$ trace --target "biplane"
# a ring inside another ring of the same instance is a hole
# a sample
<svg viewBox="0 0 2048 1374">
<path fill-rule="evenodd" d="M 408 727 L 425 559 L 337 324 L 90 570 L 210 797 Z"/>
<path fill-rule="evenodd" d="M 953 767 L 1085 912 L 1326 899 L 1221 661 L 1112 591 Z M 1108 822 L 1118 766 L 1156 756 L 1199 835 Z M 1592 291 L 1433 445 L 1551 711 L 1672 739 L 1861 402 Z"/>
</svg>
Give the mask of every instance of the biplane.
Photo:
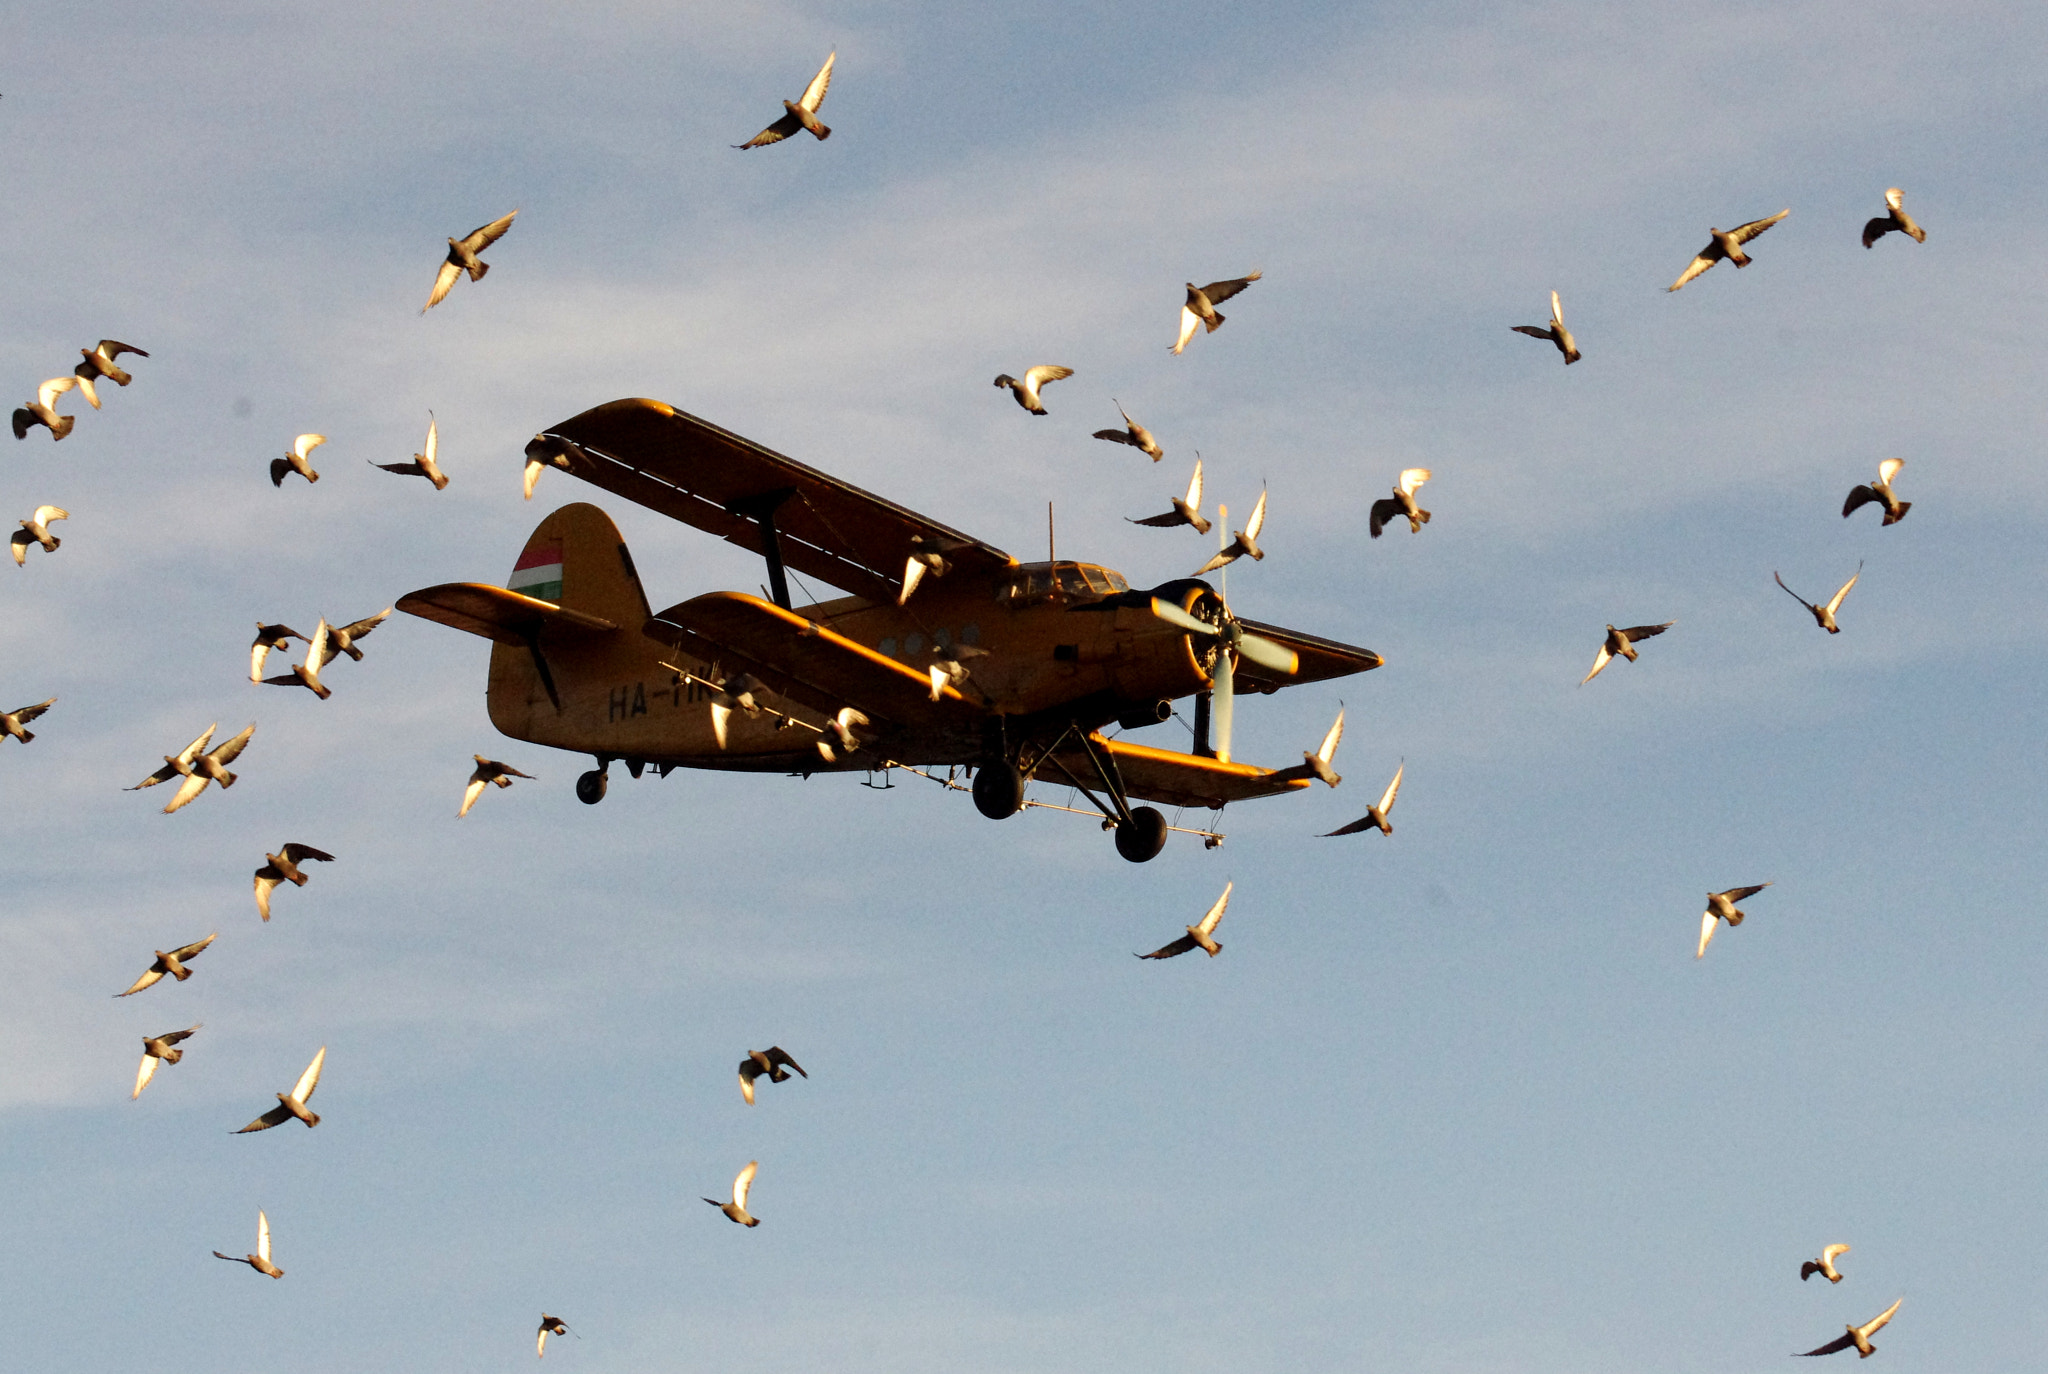
<svg viewBox="0 0 2048 1374">
<path fill-rule="evenodd" d="M 397 602 L 403 611 L 492 640 L 487 703 L 492 725 L 511 738 L 593 756 L 597 766 L 577 779 L 580 800 L 601 801 L 612 762 L 665 776 L 675 767 L 797 773 L 966 768 L 975 806 L 991 819 L 1018 813 L 1031 780 L 1069 785 L 1100 812 L 1123 857 L 1141 863 L 1160 852 L 1170 826 L 1154 804 L 1209 808 L 1301 789 L 1327 770 L 1327 749 L 1292 768 L 1266 769 L 1234 761 L 1230 749 L 1235 696 L 1369 671 L 1382 660 L 1367 650 L 1237 617 L 1209 582 L 1186 577 L 1136 591 L 1114 570 L 1076 560 L 1030 563 L 660 402 L 626 398 L 593 408 L 537 436 L 528 447 L 527 490 L 550 467 L 720 537 L 765 559 L 767 596 L 714 590 L 653 613 L 618 528 L 599 507 L 578 501 L 552 512 L 533 530 L 506 586 L 455 582 L 414 591 Z M 1194 696 L 1193 747 L 1185 753 L 1103 734 L 1113 723 L 1129 730 L 1169 720 L 1176 698 Z M 788 596 L 790 571 L 828 583 L 848 595 L 799 607 Z"/>
</svg>

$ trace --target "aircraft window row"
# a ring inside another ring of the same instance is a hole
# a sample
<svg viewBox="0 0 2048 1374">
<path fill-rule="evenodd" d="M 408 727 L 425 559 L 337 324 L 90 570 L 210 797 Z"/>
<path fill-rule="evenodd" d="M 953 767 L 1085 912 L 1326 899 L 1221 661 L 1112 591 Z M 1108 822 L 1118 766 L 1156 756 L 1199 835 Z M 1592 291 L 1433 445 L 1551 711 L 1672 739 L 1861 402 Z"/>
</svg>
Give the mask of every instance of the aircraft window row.
<svg viewBox="0 0 2048 1374">
<path fill-rule="evenodd" d="M 934 631 L 930 643 L 941 647 L 956 643 L 972 646 L 978 644 L 981 634 L 978 624 L 970 623 L 961 628 L 957 636 L 942 628 Z M 913 632 L 901 640 L 901 652 L 906 656 L 919 654 L 926 648 L 927 640 L 923 633 Z M 877 651 L 887 657 L 897 657 L 899 644 L 895 637 L 887 637 L 878 642 Z"/>
</svg>

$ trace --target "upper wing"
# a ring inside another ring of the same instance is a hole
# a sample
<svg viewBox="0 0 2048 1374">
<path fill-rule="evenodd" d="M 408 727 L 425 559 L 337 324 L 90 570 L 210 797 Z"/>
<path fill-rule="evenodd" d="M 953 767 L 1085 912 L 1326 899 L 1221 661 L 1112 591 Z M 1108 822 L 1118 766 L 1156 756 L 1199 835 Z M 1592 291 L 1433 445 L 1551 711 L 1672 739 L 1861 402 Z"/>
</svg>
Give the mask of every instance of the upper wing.
<svg viewBox="0 0 2048 1374">
<path fill-rule="evenodd" d="M 272 1128 L 291 1118 L 293 1114 L 281 1104 L 263 1114 L 235 1133 L 250 1133 Z"/>
<path fill-rule="evenodd" d="M 1255 544 L 1261 531 L 1266 513 L 1268 493 L 1263 490 L 1251 517 L 1244 530 L 1245 537 Z"/>
<path fill-rule="evenodd" d="M 1229 299 L 1242 291 L 1252 282 L 1260 279 L 1263 272 L 1255 271 L 1242 278 L 1213 282 L 1202 288 L 1202 292 L 1213 306 Z"/>
<path fill-rule="evenodd" d="M 267 1215 L 259 1208 L 259 1231 L 257 1249 L 257 1256 L 264 1261 L 269 1263 L 271 1256 L 271 1245 L 270 1230 L 267 1219 Z"/>
<path fill-rule="evenodd" d="M 758 1161 L 752 1161 L 736 1175 L 733 1187 L 733 1199 L 738 1208 L 744 1212 L 752 1183 L 758 1171 Z"/>
<path fill-rule="evenodd" d="M 425 442 L 423 456 L 427 463 L 435 463 L 438 443 L 437 432 L 437 421 L 430 411 L 430 423 Z"/>
<path fill-rule="evenodd" d="M 1405 770 L 1405 762 L 1397 766 L 1397 772 L 1381 798 L 1377 809 L 1383 817 L 1389 812 L 1397 797 Z"/>
<path fill-rule="evenodd" d="M 1602 645 L 1597 654 L 1593 666 L 1580 685 L 1581 687 L 1598 675 L 1611 660 L 1612 656 L 1604 640 Z"/>
<path fill-rule="evenodd" d="M 1631 641 L 1636 641 L 1661 634 L 1676 622 L 1666 622 L 1661 624 L 1637 626 L 1624 629 L 1620 632 Z"/>
<path fill-rule="evenodd" d="M 66 375 L 44 381 L 38 388 L 38 401 L 45 408 L 53 407 L 57 396 L 79 385 L 80 379 L 74 375 Z"/>
<path fill-rule="evenodd" d="M 1199 455 L 1184 501 L 1191 511 L 1199 511 L 1202 502 L 1203 486 L 1203 468 Z"/>
<path fill-rule="evenodd" d="M 1510 330 L 1548 341 L 1553 340 L 1554 336 L 1552 329 L 1548 327 L 1524 326 L 1512 326 Z"/>
<path fill-rule="evenodd" d="M 1563 326 L 1560 297 L 1558 292 L 1554 290 L 1551 293 L 1552 307 L 1552 321 L 1554 326 L 1561 330 Z"/>
<path fill-rule="evenodd" d="M 1789 206 L 1772 216 L 1746 223 L 1729 232 L 1731 236 L 1738 244 L 1747 243 L 1789 215 Z"/>
<path fill-rule="evenodd" d="M 116 340 L 102 339 L 95 350 L 111 361 L 124 353 L 131 353 L 146 358 L 150 356 L 146 351 Z"/>
<path fill-rule="evenodd" d="M 283 879 L 282 875 L 274 865 L 267 864 L 255 871 L 254 878 L 254 895 L 262 920 L 267 922 L 271 919 L 270 902 L 270 893 Z"/>
<path fill-rule="evenodd" d="M 786 113 L 744 144 L 732 146 L 742 149 L 748 149 L 781 141 L 796 133 L 803 127 L 800 119 L 794 113 Z"/>
<path fill-rule="evenodd" d="M 1171 351 L 1176 354 L 1181 353 L 1201 323 L 1200 317 L 1191 309 L 1184 305 L 1182 310 L 1179 336 Z"/>
<path fill-rule="evenodd" d="M 1226 912 L 1235 882 L 1227 882 L 1226 887 L 1216 903 L 1211 907 L 1196 927 L 1202 934 L 1211 934 Z"/>
<path fill-rule="evenodd" d="M 1854 1337 L 1846 1332 L 1844 1335 L 1822 1346 L 1807 1352 L 1796 1352 L 1802 1356 L 1819 1356 L 1831 1354 L 1850 1348 L 1854 1345 Z"/>
<path fill-rule="evenodd" d="M 1760 892 L 1772 884 L 1768 883 L 1742 887 L 1726 891 L 1722 895 L 1731 902 L 1739 902 Z"/>
<path fill-rule="evenodd" d="M 312 1096 L 316 1088 L 324 1062 L 326 1047 L 322 1046 L 293 1089 L 291 1096 L 302 1103 Z"/>
<path fill-rule="evenodd" d="M 1882 1313 L 1860 1328 L 1866 1339 L 1887 1324 L 1897 1312 L 1903 1301 L 1902 1296 Z"/>
<path fill-rule="evenodd" d="M 576 447 L 562 459 L 568 471 L 609 491 L 707 531 L 758 555 L 765 551 L 762 520 L 770 520 L 784 562 L 793 569 L 874 601 L 895 601 L 907 556 L 920 547 L 945 547 L 948 561 L 971 577 L 988 576 L 1015 566 L 1016 560 L 998 549 L 660 402 L 628 398 L 596 407 L 550 430 Z"/>
<path fill-rule="evenodd" d="M 819 108 L 829 89 L 836 57 L 835 49 L 825 61 L 797 103 L 803 108 L 813 113 Z"/>
<path fill-rule="evenodd" d="M 143 1054 L 130 1100 L 135 1100 L 151 1080 L 159 1060 L 153 1055 Z"/>
<path fill-rule="evenodd" d="M 1824 1247 L 1822 1254 L 1822 1261 L 1830 1263 L 1841 1255 L 1849 1252 L 1851 1248 L 1848 1244 L 1836 1243 Z"/>
<path fill-rule="evenodd" d="M 204 950 L 217 938 L 217 931 L 201 940 L 189 944 L 172 951 L 173 957 L 182 962 L 191 959 Z"/>
<path fill-rule="evenodd" d="M 228 741 L 212 750 L 210 756 L 218 763 L 224 766 L 233 762 L 246 747 L 252 738 L 255 727 L 253 723 Z"/>
<path fill-rule="evenodd" d="M 1888 485 L 1904 465 L 1904 460 L 1897 458 L 1888 458 L 1881 461 L 1879 467 L 1879 480 Z"/>
<path fill-rule="evenodd" d="M 375 615 L 341 627 L 341 633 L 353 640 L 365 637 L 388 617 L 392 612 L 393 607 L 389 607 Z"/>
<path fill-rule="evenodd" d="M 1696 959 L 1702 957 L 1717 930 L 1718 918 L 1711 909 L 1704 912 L 1696 954 Z"/>
<path fill-rule="evenodd" d="M 1875 491 L 1868 485 L 1858 485 L 1851 490 L 1846 499 L 1841 514 L 1846 518 L 1864 505 L 1880 499 Z"/>
<path fill-rule="evenodd" d="M 1432 477 L 1432 470 L 1424 468 L 1411 468 L 1401 472 L 1396 489 L 1405 494 L 1412 496 L 1419 487 L 1427 483 Z"/>
<path fill-rule="evenodd" d="M 325 436 L 317 434 L 302 434 L 296 437 L 293 446 L 293 452 L 302 459 L 309 457 L 312 449 L 326 442 Z"/>
<path fill-rule="evenodd" d="M 515 210 L 509 214 L 478 228 L 462 240 L 463 244 L 472 253 L 478 252 L 504 235 L 509 229 L 519 211 Z"/>
<path fill-rule="evenodd" d="M 1152 952 L 1137 956 L 1146 959 L 1161 959 L 1175 957 L 1195 948 L 1197 942 L 1192 934 L 1186 934 Z"/>
<path fill-rule="evenodd" d="M 335 856 L 308 845 L 297 843 L 288 843 L 284 848 L 284 855 L 295 864 L 309 859 L 319 861 L 332 862 Z"/>
<path fill-rule="evenodd" d="M 206 787 L 210 780 L 206 774 L 195 772 L 185 777 L 178 791 L 164 809 L 164 814 L 169 814 L 185 806 L 199 795 Z"/>
<path fill-rule="evenodd" d="M 1831 614 L 1838 610 L 1846 596 L 1860 578 L 1860 567 L 1858 574 L 1852 576 L 1835 594 L 1827 604 L 1825 609 Z"/>
<path fill-rule="evenodd" d="M 1073 375 L 1073 369 L 1056 365 L 1039 365 L 1028 369 L 1024 379 L 1027 386 L 1040 387 L 1053 381 L 1064 379 Z"/>
<path fill-rule="evenodd" d="M 51 698 L 41 703 L 22 707 L 11 713 L 18 722 L 25 723 L 33 721 L 45 713 L 57 698 Z"/>
<path fill-rule="evenodd" d="M 1401 513 L 1401 505 L 1395 498 L 1387 497 L 1374 501 L 1369 511 L 1369 534 L 1374 538 L 1379 538 L 1385 525 Z"/>
</svg>

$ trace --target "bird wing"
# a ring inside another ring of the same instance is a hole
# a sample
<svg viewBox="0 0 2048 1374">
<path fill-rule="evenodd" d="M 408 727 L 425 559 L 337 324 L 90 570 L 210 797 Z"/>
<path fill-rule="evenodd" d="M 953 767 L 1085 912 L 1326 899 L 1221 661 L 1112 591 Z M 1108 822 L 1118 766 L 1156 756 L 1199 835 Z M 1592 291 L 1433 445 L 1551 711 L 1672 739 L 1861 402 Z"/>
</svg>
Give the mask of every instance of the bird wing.
<svg viewBox="0 0 2048 1374">
<path fill-rule="evenodd" d="M 365 637 L 392 614 L 393 608 L 388 607 L 377 614 L 342 627 L 340 633 L 353 641 Z"/>
<path fill-rule="evenodd" d="M 1895 212 L 1902 209 L 1902 190 L 1896 187 L 1886 189 L 1885 200 L 1888 207 Z"/>
<path fill-rule="evenodd" d="M 1903 1298 L 1901 1297 L 1882 1313 L 1863 1326 L 1859 1329 L 1866 1339 L 1889 1323 L 1902 1304 Z"/>
<path fill-rule="evenodd" d="M 273 864 L 267 864 L 254 872 L 254 892 L 261 919 L 267 922 L 271 918 L 270 903 L 270 893 L 284 879 L 282 874 Z"/>
<path fill-rule="evenodd" d="M 1324 833 L 1321 837 L 1335 837 L 1353 834 L 1369 829 L 1377 829 L 1376 823 L 1369 817 L 1363 817 L 1336 830 Z"/>
<path fill-rule="evenodd" d="M 1868 219 L 1862 231 L 1861 238 L 1862 245 L 1867 249 L 1887 233 L 1898 227 L 1896 220 L 1891 215 Z"/>
<path fill-rule="evenodd" d="M 519 211 L 515 211 L 474 230 L 460 242 L 472 254 L 477 253 L 503 236 L 509 229 Z"/>
<path fill-rule="evenodd" d="M 324 862 L 334 861 L 333 855 L 309 845 L 298 843 L 287 843 L 283 850 L 285 857 L 296 864 L 309 859 Z"/>
<path fill-rule="evenodd" d="M 250 1133 L 270 1129 L 292 1118 L 292 1113 L 281 1104 L 261 1115 L 246 1126 L 235 1133 Z"/>
<path fill-rule="evenodd" d="M 1848 1244 L 1837 1243 L 1826 1246 L 1822 1252 L 1822 1260 L 1824 1264 L 1830 1264 L 1841 1255 L 1849 1252 L 1851 1248 Z"/>
<path fill-rule="evenodd" d="M 835 49 L 825 61 L 806 89 L 802 97 L 796 103 L 807 111 L 815 113 L 820 106 L 830 87 L 836 55 Z"/>
<path fill-rule="evenodd" d="M 1331 761 L 1343 735 L 1345 716 L 1344 710 L 1340 705 L 1340 711 L 1316 752 L 1316 757 L 1327 763 Z"/>
<path fill-rule="evenodd" d="M 1093 432 L 1093 437 L 1102 440 L 1135 445 L 1136 442 L 1128 432 L 1114 429 L 1104 429 Z"/>
<path fill-rule="evenodd" d="M 783 140 L 802 129 L 802 121 L 793 113 L 787 113 L 782 117 L 776 120 L 748 141 L 735 147 L 745 149 L 769 145 Z"/>
<path fill-rule="evenodd" d="M 233 762 L 252 739 L 256 725 L 252 724 L 228 741 L 212 749 L 209 756 L 217 763 L 224 766 Z"/>
<path fill-rule="evenodd" d="M 53 520 L 64 520 L 69 518 L 69 511 L 48 504 L 37 508 L 32 518 L 36 524 L 46 524 Z"/>
<path fill-rule="evenodd" d="M 57 397 L 79 385 L 80 379 L 74 375 L 65 375 L 44 381 L 38 388 L 38 402 L 45 408 L 53 407 Z"/>
<path fill-rule="evenodd" d="M 807 1074 L 797 1062 L 784 1050 L 778 1046 L 771 1046 L 766 1054 L 772 1064 L 784 1066 L 807 1078 Z"/>
<path fill-rule="evenodd" d="M 1067 367 L 1052 365 L 1039 365 L 1028 369 L 1024 378 L 1026 386 L 1034 388 L 1041 387 L 1053 381 L 1064 379 L 1073 375 L 1073 370 Z"/>
<path fill-rule="evenodd" d="M 1179 511 L 1175 510 L 1151 517 L 1140 519 L 1130 519 L 1130 523 L 1134 523 L 1145 526 L 1165 528 L 1180 525 L 1186 523 Z"/>
<path fill-rule="evenodd" d="M 187 961 L 206 949 L 217 937 L 217 931 L 200 940 L 178 948 L 171 952 L 173 958 L 181 962 Z"/>
<path fill-rule="evenodd" d="M 1397 796 L 1405 769 L 1405 762 L 1397 766 L 1397 771 L 1376 808 L 1383 817 L 1389 812 Z"/>
<path fill-rule="evenodd" d="M 308 649 L 305 663 L 309 672 L 316 674 L 339 650 L 329 650 L 330 628 L 322 616 L 316 626 L 316 631 L 308 642 Z"/>
<path fill-rule="evenodd" d="M 1605 641 L 1597 653 L 1593 666 L 1580 685 L 1584 685 L 1598 675 L 1611 660 L 1612 656 Z"/>
<path fill-rule="evenodd" d="M 95 351 L 111 361 L 124 353 L 130 353 L 146 358 L 150 356 L 146 351 L 116 340 L 104 339 L 99 342 Z"/>
<path fill-rule="evenodd" d="M 178 753 L 177 760 L 189 765 L 191 761 L 207 748 L 217 727 L 217 722 L 209 725 L 205 731 Z"/>
<path fill-rule="evenodd" d="M 1222 894 L 1205 915 L 1196 928 L 1198 932 L 1204 935 L 1212 934 L 1224 915 L 1230 900 L 1234 882 L 1227 882 Z"/>
<path fill-rule="evenodd" d="M 1805 1352 L 1795 1352 L 1802 1356 L 1822 1356 L 1838 1352 L 1854 1346 L 1854 1335 L 1846 1334 L 1818 1348 Z"/>
<path fill-rule="evenodd" d="M 1736 888 L 1720 894 L 1732 903 L 1739 902 L 1760 892 L 1772 884 L 1766 883 Z"/>
<path fill-rule="evenodd" d="M 267 1215 L 259 1208 L 259 1228 L 257 1248 L 257 1257 L 266 1263 L 270 1263 L 271 1255 L 271 1249 L 270 1230 L 267 1219 Z"/>
<path fill-rule="evenodd" d="M 308 458 L 312 449 L 326 442 L 325 436 L 317 434 L 301 434 L 295 438 L 291 451 L 302 460 Z"/>
<path fill-rule="evenodd" d="M 153 966 L 137 979 L 131 987 L 120 994 L 116 994 L 117 997 L 124 997 L 140 991 L 161 980 L 165 975 L 163 971 Z"/>
<path fill-rule="evenodd" d="M 1369 534 L 1374 538 L 1380 537 L 1385 524 L 1401 513 L 1400 503 L 1392 497 L 1376 500 L 1369 509 Z"/>
<path fill-rule="evenodd" d="M 1411 497 L 1419 487 L 1429 481 L 1433 475 L 1431 469 L 1421 468 L 1413 468 L 1402 471 L 1396 490 Z"/>
<path fill-rule="evenodd" d="M 299 1079 L 290 1095 L 295 1100 L 303 1104 L 312 1096 L 317 1087 L 324 1061 L 326 1047 L 322 1046 Z"/>
<path fill-rule="evenodd" d="M 1712 910 L 1704 912 L 1696 955 L 1696 959 L 1702 957 L 1717 930 L 1718 918 Z"/>
<path fill-rule="evenodd" d="M 440 267 L 428 301 L 423 308 L 422 313 L 439 303 L 446 297 L 464 270 L 459 264 L 447 260 Z"/>
<path fill-rule="evenodd" d="M 1632 642 L 1659 635 L 1676 622 L 1666 622 L 1661 624 L 1636 626 L 1623 629 L 1620 633 Z"/>
<path fill-rule="evenodd" d="M 1860 578 L 1860 564 L 1859 572 L 1851 577 L 1834 595 L 1828 603 L 1825 608 L 1830 615 L 1837 611 L 1848 593 Z"/>
<path fill-rule="evenodd" d="M 414 461 L 392 464 L 370 463 L 370 465 L 381 470 L 402 475 L 425 475 L 425 470 L 421 463 Z"/>
<path fill-rule="evenodd" d="M 1724 254 L 1717 241 L 1698 254 L 1668 290 L 1675 292 L 1706 271 L 1723 258 Z"/>
<path fill-rule="evenodd" d="M 1224 566 L 1234 561 L 1240 556 L 1234 548 L 1226 548 L 1221 550 L 1197 570 L 1193 576 L 1201 576 Z"/>
<path fill-rule="evenodd" d="M 473 775 L 465 790 L 461 806 L 458 812 L 458 818 L 465 816 L 488 784 L 487 779 Z"/>
<path fill-rule="evenodd" d="M 1781 575 L 1774 571 L 1774 578 L 1780 587 L 1802 604 L 1812 610 L 1812 603 L 1806 603 L 1803 598 L 1783 583 Z"/>
<path fill-rule="evenodd" d="M 153 1055 L 143 1054 L 130 1100 L 136 1100 L 152 1078 L 159 1060 Z"/>
<path fill-rule="evenodd" d="M 1180 937 L 1152 952 L 1138 956 L 1145 959 L 1164 959 L 1178 956 L 1196 948 L 1197 943 L 1192 933 Z"/>
<path fill-rule="evenodd" d="M 1255 544 L 1263 525 L 1267 507 L 1267 491 L 1263 490 L 1251 517 L 1244 529 L 1245 539 Z"/>
<path fill-rule="evenodd" d="M 1879 480 L 1886 485 L 1890 484 L 1898 472 L 1905 465 L 1903 459 L 1895 458 L 1888 458 L 1881 461 L 1879 468 Z M 40 511 L 37 518 L 41 519 Z"/>
<path fill-rule="evenodd" d="M 13 557 L 18 566 L 25 566 L 26 550 L 30 544 L 36 542 L 32 533 L 27 528 L 17 530 L 11 537 L 9 541 Z"/>
<path fill-rule="evenodd" d="M 1175 354 L 1181 353 L 1201 323 L 1200 318 L 1194 311 L 1184 305 L 1181 313 L 1180 332 L 1176 343 L 1171 350 Z"/>
<path fill-rule="evenodd" d="M 194 773 L 185 777 L 178 791 L 164 809 L 164 814 L 170 814 L 190 803 L 205 789 L 210 779 L 203 773 Z"/>
<path fill-rule="evenodd" d="M 1561 331 L 1563 327 L 1560 296 L 1554 289 L 1551 293 L 1552 309 L 1552 320 L 1554 327 Z"/>
<path fill-rule="evenodd" d="M 33 721 L 45 713 L 57 698 L 51 698 L 40 704 L 22 707 L 11 713 L 18 722 L 25 723 Z"/>
<path fill-rule="evenodd" d="M 1199 511 L 1202 499 L 1203 487 L 1203 468 L 1199 456 L 1185 498 L 1185 503 L 1191 511 Z"/>
<path fill-rule="evenodd" d="M 758 1161 L 751 1161 L 738 1174 L 734 1181 L 732 1192 L 734 1204 L 743 1212 L 746 1208 L 747 1198 L 758 1169 Z"/>
<path fill-rule="evenodd" d="M 759 1070 L 750 1057 L 741 1063 L 738 1070 L 738 1077 L 744 1099 L 749 1105 L 753 1105 L 755 1101 L 754 1079 L 759 1075 Z"/>
<path fill-rule="evenodd" d="M 1841 515 L 1846 518 L 1864 505 L 1881 500 L 1876 491 L 1870 485 L 1858 485 L 1852 489 L 1845 500 Z"/>
<path fill-rule="evenodd" d="M 1261 278 L 1263 272 L 1255 271 L 1242 278 L 1213 282 L 1202 288 L 1202 294 L 1214 305 L 1229 299 L 1242 291 L 1251 283 Z"/>
<path fill-rule="evenodd" d="M 1554 335 L 1552 329 L 1547 327 L 1525 326 L 1512 326 L 1510 330 L 1547 341 L 1554 340 Z"/>
<path fill-rule="evenodd" d="M 437 421 L 430 410 L 430 423 L 425 442 L 423 456 L 426 462 L 430 464 L 434 463 L 436 459 L 438 443 L 437 430 Z"/>
<path fill-rule="evenodd" d="M 1789 215 L 1789 206 L 1776 214 L 1769 217 L 1746 223 L 1731 231 L 1729 235 L 1737 244 L 1744 244 L 1755 238 Z"/>
<path fill-rule="evenodd" d="M 165 1033 L 157 1038 L 168 1045 L 175 1045 L 191 1037 L 204 1023 L 196 1023 L 193 1027 Z"/>
<path fill-rule="evenodd" d="M 544 1358 L 548 1329 L 544 1323 L 539 1329 L 537 1340 L 537 1358 Z"/>
</svg>

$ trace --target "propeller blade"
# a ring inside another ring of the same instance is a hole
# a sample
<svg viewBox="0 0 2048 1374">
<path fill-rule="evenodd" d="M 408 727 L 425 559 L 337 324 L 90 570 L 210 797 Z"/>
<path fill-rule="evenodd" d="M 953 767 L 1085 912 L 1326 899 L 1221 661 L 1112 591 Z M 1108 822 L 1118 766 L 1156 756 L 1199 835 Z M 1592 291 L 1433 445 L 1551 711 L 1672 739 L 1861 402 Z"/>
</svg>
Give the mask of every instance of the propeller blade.
<svg viewBox="0 0 2048 1374">
<path fill-rule="evenodd" d="M 1222 633 L 1219 628 L 1192 615 L 1175 604 L 1154 596 L 1150 608 L 1153 615 L 1187 632 L 1216 636 Z"/>
<path fill-rule="evenodd" d="M 1243 656 L 1262 666 L 1291 675 L 1297 671 L 1299 664 L 1298 654 L 1275 641 L 1254 634 L 1244 633 L 1238 636 L 1236 646 Z"/>
<path fill-rule="evenodd" d="M 1215 757 L 1222 762 L 1229 762 L 1231 758 L 1232 726 L 1234 701 L 1233 671 L 1230 652 L 1226 649 L 1217 655 L 1217 665 L 1213 675 L 1214 685 L 1212 696 L 1212 741 Z"/>
</svg>

